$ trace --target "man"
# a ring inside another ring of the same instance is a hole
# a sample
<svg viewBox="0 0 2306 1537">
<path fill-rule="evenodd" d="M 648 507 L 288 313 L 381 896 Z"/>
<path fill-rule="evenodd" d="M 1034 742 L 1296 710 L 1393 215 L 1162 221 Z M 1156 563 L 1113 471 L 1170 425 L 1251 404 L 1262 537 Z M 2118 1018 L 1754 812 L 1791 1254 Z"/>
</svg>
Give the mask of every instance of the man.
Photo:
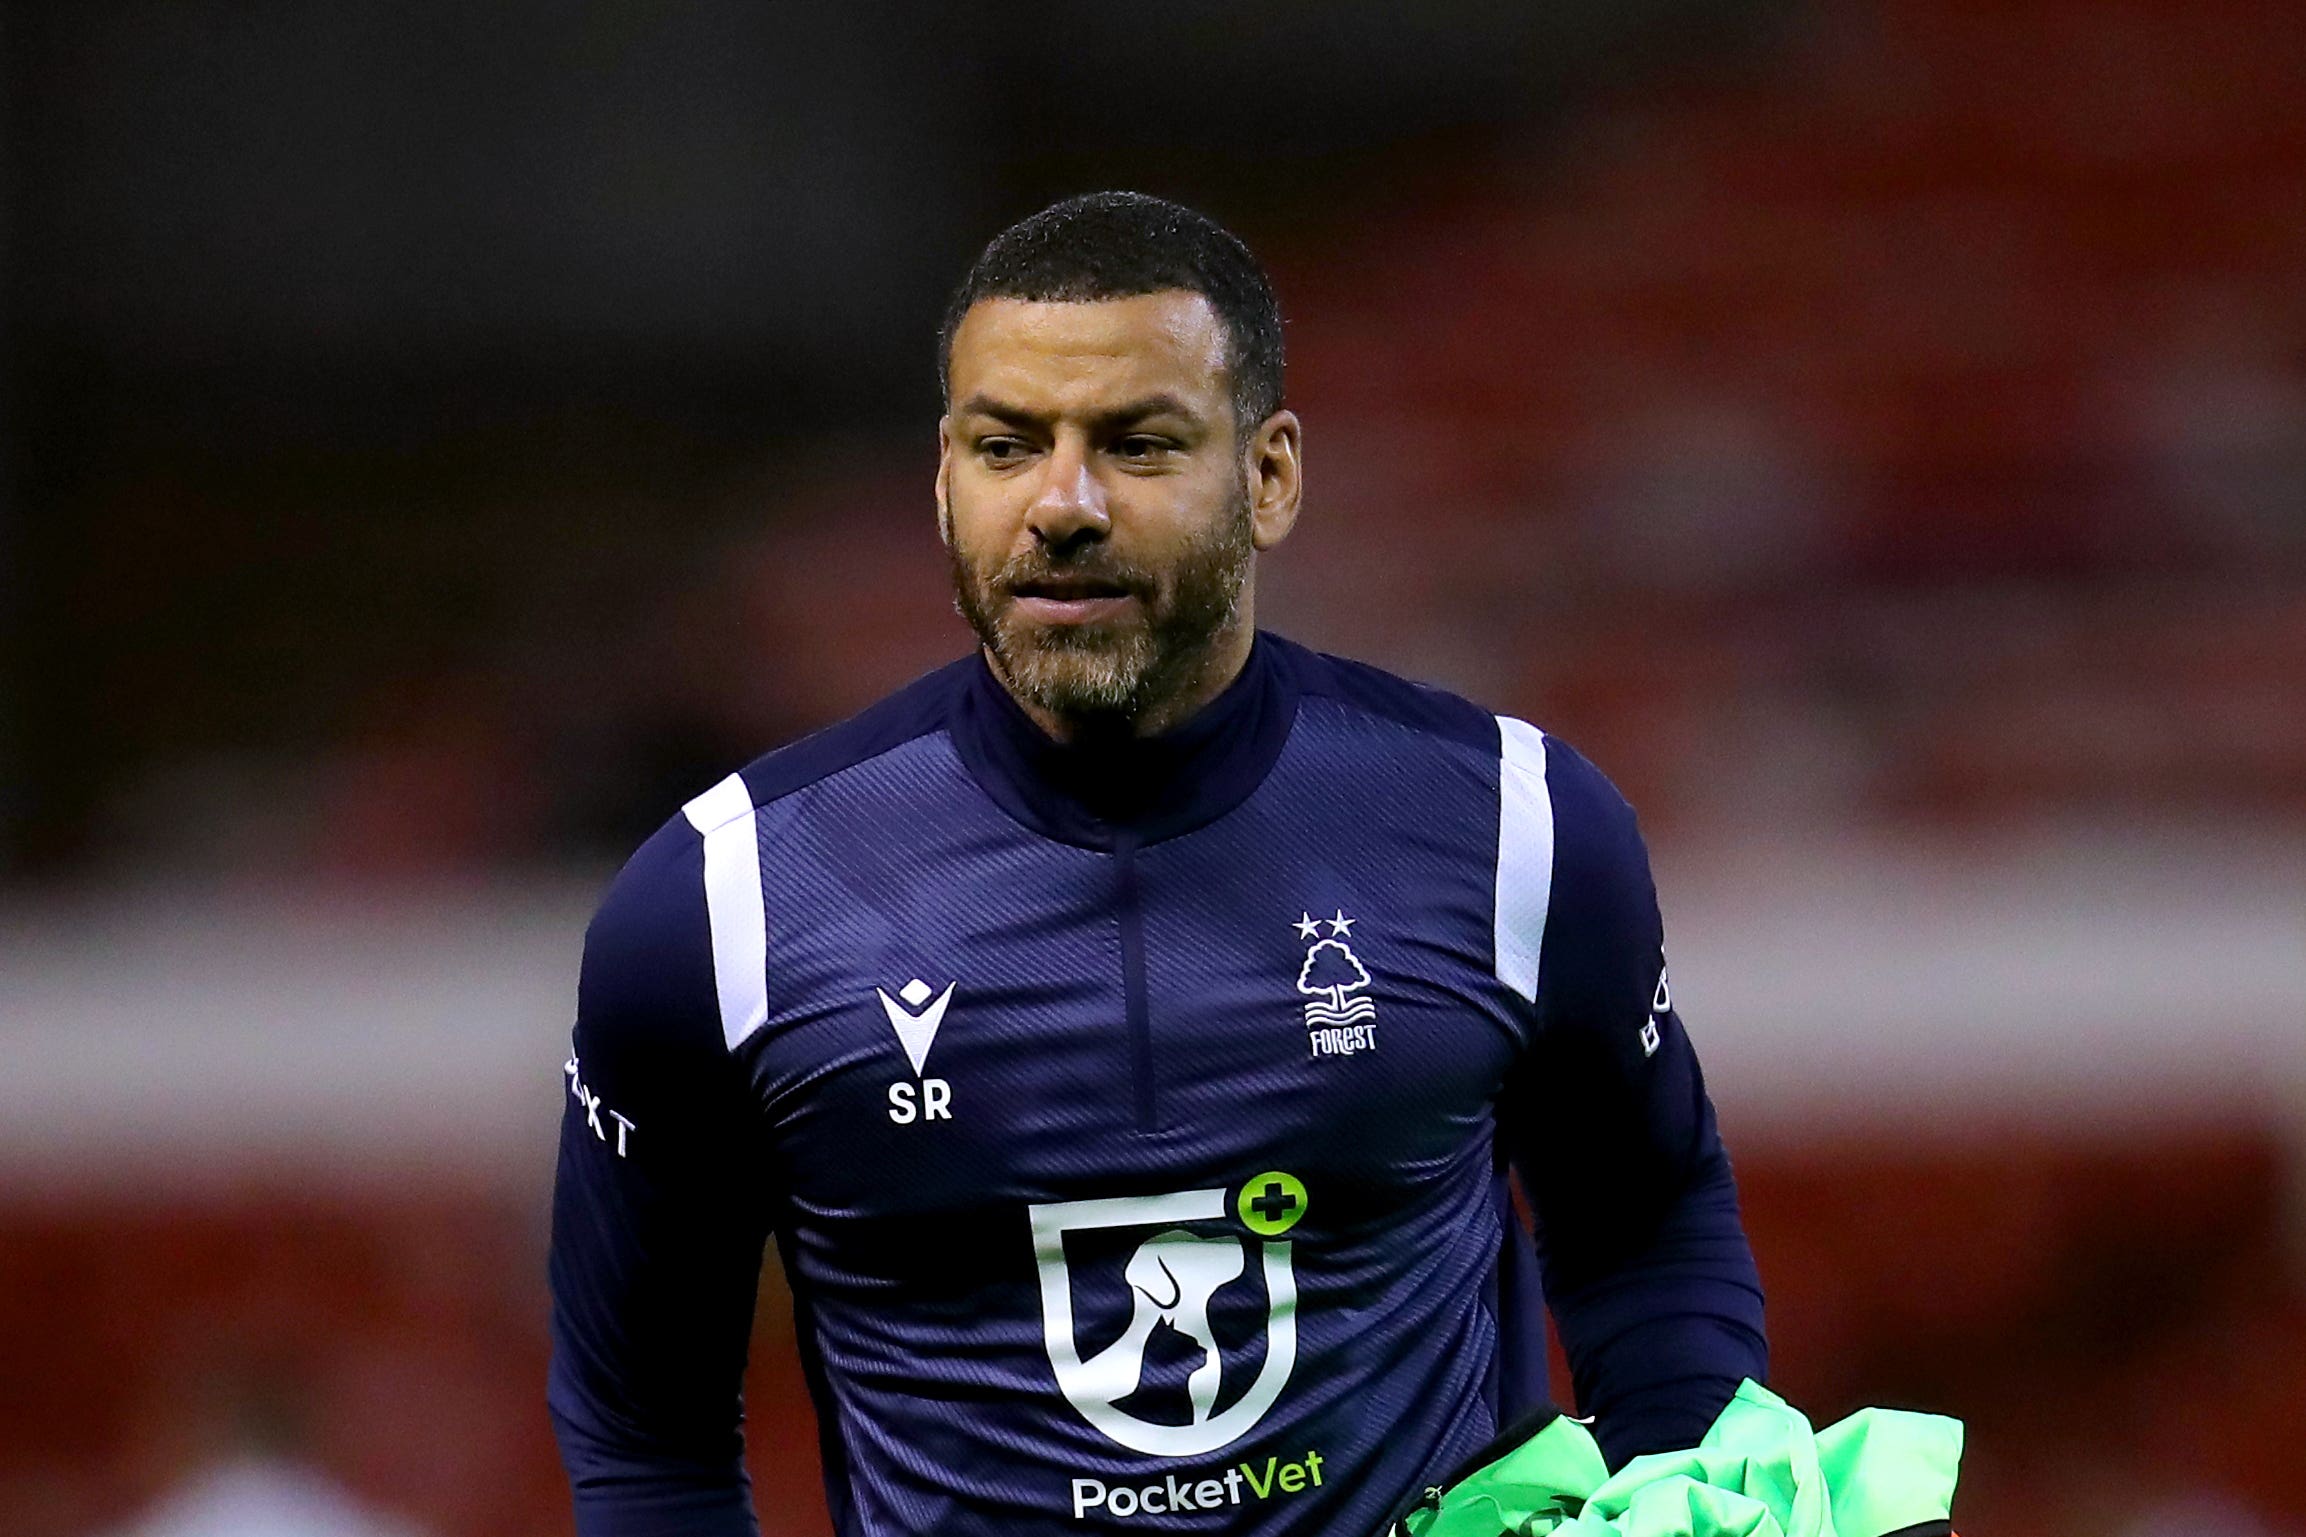
<svg viewBox="0 0 2306 1537">
<path fill-rule="evenodd" d="M 1281 324 L 1265 277 L 1239 241 L 1194 212 L 1134 194 L 1064 201 L 996 237 L 957 291 L 946 322 L 937 506 L 960 606 L 982 648 L 842 725 L 770 755 L 695 799 L 619 875 L 587 937 L 556 1194 L 552 1408 L 584 1535 L 751 1531 L 740 1439 L 742 1369 L 763 1242 L 774 1235 L 793 1294 L 835 1526 L 847 1537 L 1136 1529 L 1356 1537 L 1544 1398 L 1540 1269 L 1508 1187 L 1516 1169 L 1539 1221 L 1545 1283 L 1584 1405 L 1610 1458 L 1692 1442 L 1764 1356 L 1759 1288 L 1697 1065 L 1672 1005 L 1647 861 L 1629 809 L 1585 760 L 1526 724 L 1254 630 L 1255 557 L 1285 538 L 1300 508 L 1300 423 L 1282 404 Z"/>
</svg>

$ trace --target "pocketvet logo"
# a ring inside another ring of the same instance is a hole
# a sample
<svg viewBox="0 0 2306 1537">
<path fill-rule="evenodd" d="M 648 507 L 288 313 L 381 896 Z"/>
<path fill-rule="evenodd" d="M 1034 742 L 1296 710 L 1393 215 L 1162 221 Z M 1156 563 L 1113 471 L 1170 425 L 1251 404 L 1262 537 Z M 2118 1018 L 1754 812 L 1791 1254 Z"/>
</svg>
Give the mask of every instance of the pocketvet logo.
<svg viewBox="0 0 2306 1537">
<path fill-rule="evenodd" d="M 1295 1365 L 1297 1294 L 1290 1243 L 1282 1238 L 1306 1209 L 1305 1187 L 1295 1177 L 1274 1171 L 1252 1180 L 1240 1190 L 1239 1219 L 1263 1240 L 1253 1245 L 1236 1231 L 1194 1231 L 1183 1225 L 1224 1223 L 1230 1212 L 1225 1188 L 1042 1204 L 1029 1207 L 1042 1304 L 1045 1345 L 1061 1393 L 1093 1428 L 1132 1452 L 1170 1458 L 1201 1457 L 1231 1444 L 1253 1429 L 1278 1399 Z M 1117 1338 L 1086 1356 L 1077 1333 L 1074 1274 L 1066 1237 L 1118 1229 L 1151 1229 L 1119 1265 L 1131 1311 Z M 1219 1408 L 1226 1356 L 1210 1320 L 1212 1301 L 1247 1275 L 1254 1257 L 1265 1294 L 1265 1352 L 1255 1378 L 1238 1400 Z M 1182 1338 L 1186 1362 L 1184 1423 L 1162 1423 L 1120 1406 L 1143 1386 L 1147 1348 L 1158 1325 Z M 1110 1495 L 1128 1494 L 1139 1509 L 1143 1491 L 1084 1492 L 1095 1480 L 1075 1480 L 1076 1514 L 1099 1502 L 1116 1515 Z M 1188 1480 L 1177 1487 L 1197 1499 L 1197 1485 Z M 1172 1508 L 1200 1508 L 1189 1500 Z"/>
<path fill-rule="evenodd" d="M 901 987 L 896 998 L 876 987 L 876 994 L 916 1077 L 919 1085 L 899 1081 L 888 1086 L 889 1118 L 898 1124 L 951 1119 L 951 1085 L 944 1079 L 924 1076 L 926 1059 L 958 984 L 950 984 L 931 1001 L 933 988 L 917 976 Z"/>
<path fill-rule="evenodd" d="M 1308 1450 L 1300 1459 L 1285 1463 L 1276 1456 L 1242 1462 L 1214 1476 L 1170 1475 L 1157 1482 L 1112 1486 L 1097 1478 L 1077 1477 L 1071 1481 L 1072 1514 L 1075 1520 L 1083 1520 L 1091 1509 L 1099 1509 L 1116 1518 L 1202 1511 L 1243 1504 L 1244 1494 L 1260 1501 L 1282 1494 L 1294 1494 L 1322 1485 L 1323 1458 L 1317 1450 Z"/>
</svg>

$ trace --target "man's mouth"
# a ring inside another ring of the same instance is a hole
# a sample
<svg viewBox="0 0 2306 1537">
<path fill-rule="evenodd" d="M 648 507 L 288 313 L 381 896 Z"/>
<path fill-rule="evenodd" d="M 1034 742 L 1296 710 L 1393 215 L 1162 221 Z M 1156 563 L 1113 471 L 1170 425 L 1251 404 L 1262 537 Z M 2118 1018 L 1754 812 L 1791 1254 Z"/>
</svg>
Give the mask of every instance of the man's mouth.
<svg viewBox="0 0 2306 1537">
<path fill-rule="evenodd" d="M 1029 617 L 1043 623 L 1078 624 L 1116 617 L 1135 601 L 1135 591 L 1119 581 L 1083 575 L 1056 575 L 1013 582 L 1009 587 L 1016 606 Z"/>
</svg>

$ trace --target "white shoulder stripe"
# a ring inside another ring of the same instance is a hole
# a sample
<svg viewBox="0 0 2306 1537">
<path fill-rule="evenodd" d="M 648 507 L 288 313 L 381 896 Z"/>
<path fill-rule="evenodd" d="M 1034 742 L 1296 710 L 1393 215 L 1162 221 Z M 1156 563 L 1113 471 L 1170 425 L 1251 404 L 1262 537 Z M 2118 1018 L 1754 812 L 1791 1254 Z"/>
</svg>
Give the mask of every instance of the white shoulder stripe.
<svg viewBox="0 0 2306 1537">
<path fill-rule="evenodd" d="M 736 818 L 749 815 L 754 809 L 752 795 L 739 774 L 731 774 L 683 806 L 683 815 L 700 834 L 708 835 Z"/>
<path fill-rule="evenodd" d="M 1496 975 L 1509 989 L 1534 1003 L 1553 869 L 1554 834 L 1552 805 L 1546 778 L 1546 741 L 1539 729 L 1513 717 L 1499 716 L 1501 743 L 1499 834 L 1494 911 L 1494 948 Z"/>
<path fill-rule="evenodd" d="M 740 777 L 733 774 L 683 807 L 685 818 L 703 835 L 704 875 L 716 985 L 724 1039 L 732 1050 L 765 1024 L 767 1015 L 764 895 L 761 880 L 756 810 L 749 790 Z"/>
</svg>

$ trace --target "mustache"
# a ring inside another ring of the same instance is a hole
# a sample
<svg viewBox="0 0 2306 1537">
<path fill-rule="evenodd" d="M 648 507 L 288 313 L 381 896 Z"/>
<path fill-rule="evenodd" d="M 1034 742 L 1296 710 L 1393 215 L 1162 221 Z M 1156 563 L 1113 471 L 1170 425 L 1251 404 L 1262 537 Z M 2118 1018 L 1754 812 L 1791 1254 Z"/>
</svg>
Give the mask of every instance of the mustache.
<svg viewBox="0 0 2306 1537">
<path fill-rule="evenodd" d="M 1045 550 L 1016 553 L 985 577 L 987 585 L 1009 596 L 1023 588 L 1058 583 L 1089 583 L 1117 588 L 1130 595 L 1148 599 L 1157 594 L 1161 586 L 1160 574 L 1128 561 L 1102 554 L 1071 558 L 1049 558 Z"/>
</svg>

